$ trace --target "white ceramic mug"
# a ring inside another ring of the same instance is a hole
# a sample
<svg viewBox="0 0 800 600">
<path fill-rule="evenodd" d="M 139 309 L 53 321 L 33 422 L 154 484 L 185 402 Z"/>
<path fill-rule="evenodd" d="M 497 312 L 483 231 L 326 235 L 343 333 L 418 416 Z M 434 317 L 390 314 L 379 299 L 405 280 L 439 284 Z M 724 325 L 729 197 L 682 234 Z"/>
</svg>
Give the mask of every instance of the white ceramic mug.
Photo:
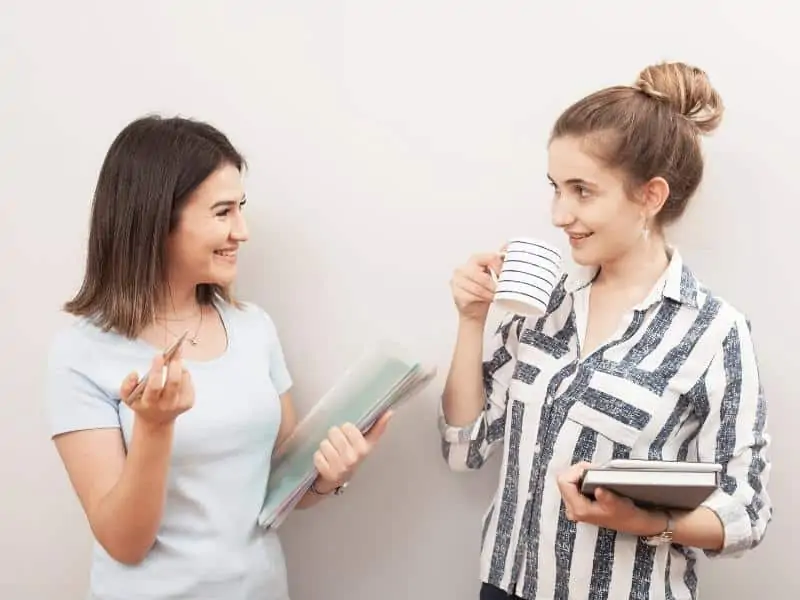
<svg viewBox="0 0 800 600">
<path fill-rule="evenodd" d="M 546 310 L 552 293 L 561 277 L 562 269 L 562 254 L 556 247 L 536 239 L 528 238 L 515 238 L 508 241 L 505 251 L 503 264 L 499 274 L 492 274 L 496 284 L 494 303 L 501 309 L 525 316 L 541 316 Z"/>
</svg>

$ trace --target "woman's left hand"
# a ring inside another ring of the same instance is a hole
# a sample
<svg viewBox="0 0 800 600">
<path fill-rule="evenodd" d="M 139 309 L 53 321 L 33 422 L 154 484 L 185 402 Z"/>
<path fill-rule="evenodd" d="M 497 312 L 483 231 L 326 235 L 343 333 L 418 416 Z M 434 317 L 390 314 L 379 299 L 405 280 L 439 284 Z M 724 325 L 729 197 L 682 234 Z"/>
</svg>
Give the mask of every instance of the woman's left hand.
<svg viewBox="0 0 800 600">
<path fill-rule="evenodd" d="M 331 428 L 326 439 L 322 441 L 314 456 L 314 464 L 322 480 L 315 483 L 315 488 L 321 492 L 326 493 L 350 480 L 356 469 L 370 453 L 378 440 L 383 434 L 392 415 L 391 411 L 387 412 L 378 419 L 364 436 L 354 425 L 348 423 L 341 426 Z"/>
<path fill-rule="evenodd" d="M 604 489 L 597 489 L 594 501 L 582 494 L 578 485 L 584 470 L 592 465 L 590 463 L 581 462 L 574 465 L 558 477 L 558 484 L 564 503 L 567 518 L 572 521 L 581 522 L 638 536 L 654 536 L 665 530 L 668 524 L 666 514 L 647 511 L 636 506 L 631 500 Z"/>
</svg>

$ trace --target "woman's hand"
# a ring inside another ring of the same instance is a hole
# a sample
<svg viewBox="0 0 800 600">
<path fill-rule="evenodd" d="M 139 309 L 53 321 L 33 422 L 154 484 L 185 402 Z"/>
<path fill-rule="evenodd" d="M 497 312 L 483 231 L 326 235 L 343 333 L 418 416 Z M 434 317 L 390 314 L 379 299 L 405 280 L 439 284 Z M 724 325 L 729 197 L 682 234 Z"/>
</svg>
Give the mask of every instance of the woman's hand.
<svg viewBox="0 0 800 600">
<path fill-rule="evenodd" d="M 354 425 L 347 423 L 340 427 L 334 427 L 330 429 L 327 439 L 323 440 L 314 456 L 314 464 L 319 474 L 320 481 L 315 482 L 314 487 L 319 493 L 326 494 L 350 480 L 357 468 L 370 453 L 378 440 L 383 434 L 392 415 L 391 411 L 387 412 L 378 419 L 364 436 Z"/>
<path fill-rule="evenodd" d="M 639 536 L 652 536 L 662 532 L 668 527 L 668 520 L 665 514 L 647 511 L 638 507 L 630 500 L 604 489 L 597 489 L 594 501 L 582 494 L 577 486 L 585 469 L 591 466 L 588 462 L 579 462 L 558 477 L 558 484 L 564 503 L 567 518 L 572 521 L 587 523 L 601 527 Z"/>
<path fill-rule="evenodd" d="M 123 380 L 120 390 L 121 399 L 136 413 L 137 418 L 149 425 L 157 427 L 171 424 L 178 416 L 192 407 L 194 402 L 194 390 L 189 373 L 182 365 L 180 348 L 166 367 L 166 378 L 164 378 L 164 358 L 160 353 L 153 359 L 143 393 L 136 398 L 130 398 L 140 378 L 136 372 L 132 372 Z"/>
<path fill-rule="evenodd" d="M 451 280 L 451 288 L 454 301 L 461 317 L 465 319 L 484 322 L 495 292 L 495 283 L 489 272 L 490 268 L 496 275 L 501 270 L 503 261 L 502 254 L 497 253 L 476 254 L 463 265 L 456 269 Z"/>
</svg>

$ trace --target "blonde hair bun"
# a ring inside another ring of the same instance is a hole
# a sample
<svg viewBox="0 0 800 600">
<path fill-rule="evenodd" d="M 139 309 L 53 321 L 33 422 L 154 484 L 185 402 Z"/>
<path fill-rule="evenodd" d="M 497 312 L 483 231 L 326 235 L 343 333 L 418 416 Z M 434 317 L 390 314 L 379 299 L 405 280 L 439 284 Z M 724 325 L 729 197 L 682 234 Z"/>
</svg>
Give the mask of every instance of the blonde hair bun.
<svg viewBox="0 0 800 600">
<path fill-rule="evenodd" d="M 699 68 L 680 62 L 665 62 L 649 66 L 641 71 L 634 86 L 648 96 L 667 103 L 678 113 L 693 123 L 699 132 L 706 134 L 711 133 L 720 124 L 724 111 L 724 107 L 721 97 L 712 85 L 706 73 Z"/>
</svg>

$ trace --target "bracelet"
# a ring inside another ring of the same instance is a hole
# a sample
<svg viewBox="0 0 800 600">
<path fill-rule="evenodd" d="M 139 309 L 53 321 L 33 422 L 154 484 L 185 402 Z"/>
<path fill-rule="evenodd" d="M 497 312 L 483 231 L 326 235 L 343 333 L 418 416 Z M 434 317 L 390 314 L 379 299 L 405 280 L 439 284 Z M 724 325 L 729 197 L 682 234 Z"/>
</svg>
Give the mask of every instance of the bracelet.
<svg viewBox="0 0 800 600">
<path fill-rule="evenodd" d="M 321 491 L 317 489 L 316 485 L 317 481 L 315 480 L 311 485 L 310 490 L 315 494 L 321 496 L 337 495 L 337 496 L 342 494 L 347 486 L 347 481 L 339 485 L 332 490 L 326 493 Z"/>
<path fill-rule="evenodd" d="M 672 514 L 669 510 L 662 510 L 661 512 L 665 515 L 667 522 L 665 528 L 661 533 L 651 536 L 645 537 L 643 541 L 648 545 L 653 546 L 658 546 L 664 544 L 671 544 L 673 540 L 674 522 Z"/>
</svg>

